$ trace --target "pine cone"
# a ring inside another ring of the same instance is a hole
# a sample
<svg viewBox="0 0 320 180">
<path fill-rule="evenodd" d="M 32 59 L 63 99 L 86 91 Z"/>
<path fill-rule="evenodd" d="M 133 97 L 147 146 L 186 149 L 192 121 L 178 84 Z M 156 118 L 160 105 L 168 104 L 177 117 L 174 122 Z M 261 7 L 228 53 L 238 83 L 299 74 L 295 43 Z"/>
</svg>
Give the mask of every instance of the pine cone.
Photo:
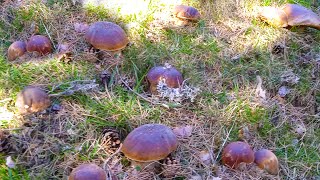
<svg viewBox="0 0 320 180">
<path fill-rule="evenodd" d="M 121 143 L 120 132 L 116 129 L 110 128 L 108 128 L 104 130 L 102 134 L 103 134 L 102 141 L 102 146 L 104 146 L 107 152 L 112 153 L 113 153 L 119 148 Z"/>
</svg>

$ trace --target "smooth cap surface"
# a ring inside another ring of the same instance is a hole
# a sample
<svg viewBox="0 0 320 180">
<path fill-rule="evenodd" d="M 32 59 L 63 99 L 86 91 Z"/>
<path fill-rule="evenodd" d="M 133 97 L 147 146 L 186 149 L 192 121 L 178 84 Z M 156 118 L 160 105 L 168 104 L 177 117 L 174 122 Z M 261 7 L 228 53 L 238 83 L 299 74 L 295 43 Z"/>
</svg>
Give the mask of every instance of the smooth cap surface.
<svg viewBox="0 0 320 180">
<path fill-rule="evenodd" d="M 106 172 L 103 169 L 96 165 L 91 163 L 89 164 L 83 164 L 74 169 L 73 170 L 69 176 L 68 180 L 106 180 L 107 178 Z"/>
<path fill-rule="evenodd" d="M 223 150 L 222 157 L 222 163 L 227 166 L 234 169 L 238 168 L 239 164 L 242 163 L 252 163 L 254 160 L 254 153 L 251 148 L 247 143 L 239 141 L 235 142 L 232 142 L 227 145 Z"/>
<path fill-rule="evenodd" d="M 8 60 L 11 61 L 12 61 L 21 56 L 25 54 L 24 53 L 28 50 L 26 50 L 26 43 L 22 41 L 17 41 L 13 42 L 9 47 L 8 50 Z"/>
<path fill-rule="evenodd" d="M 48 94 L 40 88 L 31 86 L 27 86 L 17 95 L 16 106 L 17 107 L 20 114 L 27 114 L 39 112 L 44 110 L 48 107 L 49 107 L 51 103 Z"/>
<path fill-rule="evenodd" d="M 194 7 L 183 5 L 179 5 L 175 6 L 175 7 L 173 12 L 175 16 L 181 19 L 192 20 L 196 20 L 200 19 L 200 14 L 197 9 L 194 8 Z"/>
<path fill-rule="evenodd" d="M 52 46 L 50 41 L 46 36 L 40 35 L 35 35 L 31 37 L 27 43 L 27 51 L 30 52 L 37 52 L 41 55 L 46 55 L 50 53 L 52 53 Z"/>
<path fill-rule="evenodd" d="M 126 34 L 122 28 L 116 24 L 109 22 L 102 21 L 100 22 L 96 22 L 91 25 L 87 31 L 85 35 L 85 38 L 87 42 L 91 44 L 94 48 L 102 50 L 111 51 L 117 51 L 122 49 L 125 48 L 129 41 L 126 35 Z"/>
<path fill-rule="evenodd" d="M 165 158 L 172 152 L 176 150 L 178 144 L 176 136 L 170 128 L 164 125 L 158 124 L 145 124 L 135 129 L 130 133 L 128 135 L 124 141 L 121 151 L 125 154 L 126 157 L 134 161 L 147 162 L 160 160 Z"/>
<path fill-rule="evenodd" d="M 182 75 L 178 70 L 171 66 L 167 64 L 164 65 L 166 66 L 160 66 L 154 67 L 149 71 L 147 75 L 147 79 L 150 84 L 150 89 L 151 93 L 156 93 L 157 91 L 157 89 L 156 89 L 159 82 L 160 81 L 164 81 L 167 85 L 168 87 L 173 88 L 179 88 L 181 85 L 183 81 L 183 79 Z"/>
<path fill-rule="evenodd" d="M 261 149 L 261 150 L 256 151 L 254 155 L 255 156 L 255 160 L 254 161 L 261 169 L 265 169 L 268 173 L 275 175 L 277 175 L 279 171 L 279 165 L 278 160 L 275 154 L 269 150 L 265 149 Z"/>
<path fill-rule="evenodd" d="M 315 28 L 319 30 L 320 30 L 320 16 L 315 13 L 311 10 L 299 5 L 295 4 L 287 4 L 283 6 L 282 9 L 286 14 L 288 18 L 288 25 L 291 26 L 307 26 Z"/>
<path fill-rule="evenodd" d="M 286 13 L 281 9 L 274 7 L 267 6 L 265 7 L 261 7 L 259 10 L 259 12 L 258 17 L 269 24 L 274 26 L 277 27 L 287 27 L 288 25 L 288 21 Z"/>
</svg>

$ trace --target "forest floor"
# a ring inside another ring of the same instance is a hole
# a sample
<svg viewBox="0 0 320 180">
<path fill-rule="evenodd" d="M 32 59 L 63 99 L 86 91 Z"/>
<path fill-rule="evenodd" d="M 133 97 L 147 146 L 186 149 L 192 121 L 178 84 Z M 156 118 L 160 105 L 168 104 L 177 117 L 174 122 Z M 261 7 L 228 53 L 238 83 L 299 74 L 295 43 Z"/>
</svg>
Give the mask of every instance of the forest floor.
<svg viewBox="0 0 320 180">
<path fill-rule="evenodd" d="M 2 132 L 0 143 L 0 179 L 67 179 L 72 169 L 83 163 L 91 162 L 107 169 L 117 179 L 300 179 L 320 179 L 320 31 L 308 28 L 304 30 L 272 27 L 256 18 L 257 7 L 270 5 L 279 6 L 286 3 L 298 3 L 319 13 L 319 1 L 303 0 L 266 0 L 248 1 L 220 0 L 214 1 L 178 0 L 130 1 L 120 0 L 82 1 L 46 0 L 40 1 L 0 0 L 0 125 Z M 132 168 L 128 159 L 121 153 L 115 153 L 120 145 L 113 142 L 118 139 L 123 140 L 130 131 L 139 126 L 148 123 L 159 123 L 164 124 L 180 132 L 178 149 L 167 159 L 159 162 L 162 166 L 155 173 Z M 147 73 L 152 67 L 169 63 L 181 72 L 187 85 L 201 89 L 192 103 L 189 99 L 177 102 L 149 95 L 146 77 Z M 222 165 L 221 154 L 223 147 L 233 141 L 246 141 L 255 151 L 264 148 L 271 150 L 278 158 L 281 170 L 277 176 L 271 175 L 258 168 L 253 164 L 234 170 Z M 104 52 L 96 53 L 90 51 L 81 28 L 84 24 L 90 24 L 97 21 L 110 21 L 122 26 L 131 41 L 119 56 L 109 56 Z M 14 105 L 17 94 L 26 86 L 31 85 L 41 87 L 51 95 L 69 89 L 73 81 L 81 84 L 81 79 L 99 86 L 99 89 L 92 89 L 61 97 L 52 98 L 52 106 L 43 112 L 26 116 L 19 116 Z M 17 40 L 27 41 L 34 32 L 49 37 L 54 47 L 54 53 L 43 57 L 38 57 L 32 54 L 11 62 L 7 60 L 6 52 L 10 44 Z M 176 25 L 171 11 L 176 4 L 191 5 L 198 9 L 201 15 L 201 20 L 182 27 Z M 69 44 L 71 58 L 57 58 L 58 44 Z M 16 164 L 14 168 L 7 168 L 6 159 L 10 155 Z"/>
</svg>

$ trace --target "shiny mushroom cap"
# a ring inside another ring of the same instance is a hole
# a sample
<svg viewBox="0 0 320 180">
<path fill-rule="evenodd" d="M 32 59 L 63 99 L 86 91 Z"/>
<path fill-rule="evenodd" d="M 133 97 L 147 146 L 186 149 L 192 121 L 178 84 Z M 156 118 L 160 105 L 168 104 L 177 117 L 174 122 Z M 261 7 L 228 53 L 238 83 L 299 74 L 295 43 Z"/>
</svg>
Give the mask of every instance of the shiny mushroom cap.
<svg viewBox="0 0 320 180">
<path fill-rule="evenodd" d="M 274 153 L 269 150 L 265 149 L 261 149 L 261 150 L 255 152 L 254 157 L 255 155 L 255 159 L 254 161 L 261 169 L 265 169 L 268 173 L 275 175 L 277 175 L 279 171 L 279 165 L 278 160 Z"/>
<path fill-rule="evenodd" d="M 52 53 L 52 46 L 50 41 L 46 36 L 40 35 L 35 35 L 31 37 L 27 43 L 27 51 L 30 52 L 36 52 L 40 54 L 41 55 L 46 55 L 50 53 Z"/>
<path fill-rule="evenodd" d="M 47 93 L 41 89 L 37 87 L 29 86 L 27 86 L 17 95 L 16 106 L 17 107 L 20 114 L 29 114 L 39 112 L 44 110 L 48 107 L 50 106 L 50 99 Z"/>
<path fill-rule="evenodd" d="M 145 124 L 135 129 L 130 133 L 128 135 L 124 141 L 121 151 L 123 152 L 126 157 L 132 160 L 140 162 L 147 162 L 160 160 L 165 158 L 172 152 L 176 150 L 178 144 L 176 136 L 170 128 L 164 125 L 158 124 Z"/>
<path fill-rule="evenodd" d="M 83 164 L 74 169 L 73 170 L 70 175 L 69 174 L 68 180 L 105 180 L 107 179 L 107 175 L 105 171 L 97 165 L 93 164 L 89 163 L 91 164 Z"/>
<path fill-rule="evenodd" d="M 85 35 L 85 38 L 87 42 L 91 44 L 94 48 L 102 50 L 111 51 L 117 51 L 122 49 L 125 48 L 129 41 L 123 29 L 118 25 L 111 22 L 108 22 L 102 21 L 100 22 L 96 22 L 91 25 L 87 31 Z"/>
<path fill-rule="evenodd" d="M 287 4 L 282 7 L 282 10 L 286 13 L 288 21 L 288 25 L 291 26 L 306 26 L 315 28 L 319 30 L 320 30 L 320 16 L 315 13 L 311 10 L 299 5 L 295 4 Z"/>
<path fill-rule="evenodd" d="M 176 17 L 181 19 L 190 20 L 199 20 L 200 18 L 200 14 L 197 9 L 194 8 L 194 7 L 183 5 L 179 5 L 175 6 L 175 7 L 173 12 Z"/>
<path fill-rule="evenodd" d="M 239 141 L 235 142 L 232 142 L 227 145 L 223 150 L 222 157 L 222 163 L 227 166 L 234 169 L 238 168 L 239 164 L 242 163 L 252 163 L 254 160 L 254 153 L 251 148 L 247 143 Z"/>
<path fill-rule="evenodd" d="M 176 69 L 170 65 L 166 63 L 164 66 L 160 66 L 154 67 L 149 71 L 147 75 L 147 79 L 150 84 L 150 90 L 152 94 L 157 94 L 157 85 L 158 85 L 160 81 L 164 81 L 167 85 L 168 87 L 173 88 L 179 88 L 183 81 L 183 78 L 181 73 Z"/>
<path fill-rule="evenodd" d="M 25 54 L 24 53 L 28 50 L 26 50 L 26 43 L 22 41 L 17 41 L 13 42 L 9 47 L 8 50 L 8 60 L 11 61 L 12 61 L 21 56 Z"/>
</svg>

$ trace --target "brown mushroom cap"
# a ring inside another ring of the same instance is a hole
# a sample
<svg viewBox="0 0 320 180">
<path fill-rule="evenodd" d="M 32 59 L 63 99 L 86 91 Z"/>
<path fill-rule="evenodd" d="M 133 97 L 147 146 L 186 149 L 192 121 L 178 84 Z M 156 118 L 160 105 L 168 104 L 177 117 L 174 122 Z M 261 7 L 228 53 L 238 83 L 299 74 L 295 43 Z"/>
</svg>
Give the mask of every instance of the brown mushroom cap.
<svg viewBox="0 0 320 180">
<path fill-rule="evenodd" d="M 151 93 L 156 94 L 157 92 L 157 86 L 160 80 L 164 80 L 168 87 L 173 88 L 178 88 L 182 84 L 183 80 L 182 74 L 176 69 L 170 65 L 166 63 L 164 66 L 160 66 L 154 67 L 149 71 L 147 75 L 147 79 L 150 84 L 150 89 Z"/>
<path fill-rule="evenodd" d="M 282 9 L 286 14 L 288 19 L 288 25 L 291 26 L 306 26 L 315 28 L 319 30 L 320 30 L 320 16 L 315 13 L 311 10 L 299 5 L 295 4 L 287 4 L 283 6 Z"/>
<path fill-rule="evenodd" d="M 105 180 L 107 179 L 107 175 L 105 171 L 97 165 L 93 164 L 89 163 L 91 164 L 83 164 L 74 169 L 73 170 L 70 175 L 69 174 L 68 180 Z"/>
<path fill-rule="evenodd" d="M 274 7 L 267 6 L 265 7 L 261 7 L 258 14 L 258 17 L 262 20 L 273 26 L 278 27 L 286 27 L 288 26 L 288 22 L 286 13 L 281 9 Z"/>
<path fill-rule="evenodd" d="M 8 50 L 8 60 L 11 61 L 12 61 L 21 56 L 26 52 L 26 43 L 22 41 L 17 41 L 13 42 L 9 47 Z"/>
<path fill-rule="evenodd" d="M 29 86 L 27 86 L 17 95 L 16 106 L 17 107 L 20 114 L 27 114 L 39 112 L 44 110 L 48 107 L 50 106 L 50 99 L 47 93 L 41 89 L 37 87 Z"/>
<path fill-rule="evenodd" d="M 102 21 L 100 22 L 96 22 L 91 25 L 87 31 L 85 35 L 85 38 L 87 42 L 91 44 L 94 48 L 102 50 L 111 51 L 117 51 L 122 49 L 125 48 L 129 41 L 126 35 L 126 34 L 122 28 L 116 24 L 109 22 Z"/>
<path fill-rule="evenodd" d="M 255 155 L 255 159 L 254 161 L 261 169 L 265 169 L 268 173 L 275 175 L 277 175 L 279 171 L 279 165 L 278 160 L 274 153 L 269 150 L 265 149 L 261 149 L 261 150 L 255 152 L 254 157 Z"/>
<path fill-rule="evenodd" d="M 246 163 L 252 163 L 254 160 L 254 153 L 251 148 L 247 143 L 239 141 L 235 142 L 232 142 L 227 145 L 223 150 L 222 157 L 222 163 L 227 166 L 234 169 L 238 168 L 239 164 L 243 162 Z"/>
<path fill-rule="evenodd" d="M 160 160 L 165 158 L 172 152 L 177 149 L 177 139 L 175 135 L 172 130 L 168 127 L 164 125 L 158 124 L 145 124 L 135 129 L 128 135 L 124 141 L 121 151 L 123 152 L 126 157 L 132 160 L 142 162 L 147 162 Z"/>
<path fill-rule="evenodd" d="M 46 55 L 50 53 L 52 53 L 52 46 L 50 41 L 46 36 L 40 35 L 35 35 L 31 37 L 27 43 L 27 51 L 30 52 L 37 52 L 41 55 Z"/>
<path fill-rule="evenodd" d="M 193 7 L 184 5 L 179 5 L 175 6 L 175 7 L 173 12 L 176 17 L 181 19 L 190 20 L 196 20 L 200 19 L 200 12 L 199 14 L 198 10 Z"/>
</svg>

